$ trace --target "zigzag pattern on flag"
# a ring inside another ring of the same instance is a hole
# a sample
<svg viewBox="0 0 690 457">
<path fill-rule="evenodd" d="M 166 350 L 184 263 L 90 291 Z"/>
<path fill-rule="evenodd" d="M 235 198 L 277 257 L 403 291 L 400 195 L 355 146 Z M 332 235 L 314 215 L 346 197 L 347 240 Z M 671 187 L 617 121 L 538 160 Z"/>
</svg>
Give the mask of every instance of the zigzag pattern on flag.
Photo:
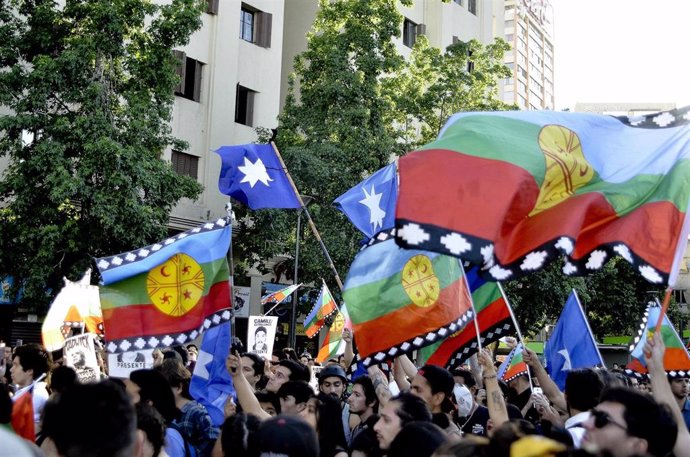
<svg viewBox="0 0 690 457">
<path fill-rule="evenodd" d="M 262 297 L 261 301 L 261 305 L 264 305 L 268 303 L 274 303 L 279 304 L 294 292 L 298 288 L 303 284 L 298 284 L 296 285 L 291 285 L 277 291 L 268 294 Z"/>
<path fill-rule="evenodd" d="M 511 351 L 499 368 L 497 375 L 499 379 L 501 379 L 506 382 L 509 382 L 519 376 L 528 372 L 528 368 L 523 359 L 523 345 L 520 343 Z"/>
<path fill-rule="evenodd" d="M 325 282 L 323 282 L 321 290 L 314 306 L 304 321 L 305 334 L 310 338 L 314 337 L 324 325 L 327 317 L 337 311 L 337 306 Z"/>
</svg>

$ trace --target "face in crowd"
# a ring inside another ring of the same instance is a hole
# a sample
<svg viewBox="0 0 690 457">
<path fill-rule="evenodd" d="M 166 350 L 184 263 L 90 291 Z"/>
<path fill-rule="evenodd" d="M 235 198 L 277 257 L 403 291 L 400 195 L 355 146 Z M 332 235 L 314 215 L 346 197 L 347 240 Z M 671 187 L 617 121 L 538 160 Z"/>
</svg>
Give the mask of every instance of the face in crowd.
<svg viewBox="0 0 690 457">
<path fill-rule="evenodd" d="M 375 432 L 379 443 L 379 447 L 383 450 L 388 449 L 392 441 L 402 428 L 402 423 L 397 413 L 399 406 L 399 402 L 391 399 L 379 412 L 379 418 L 374 427 Z"/>
<path fill-rule="evenodd" d="M 339 377 L 335 376 L 331 376 L 322 380 L 319 388 L 321 392 L 332 395 L 340 399 L 343 395 L 345 391 L 346 387 L 345 382 Z"/>
<path fill-rule="evenodd" d="M 358 415 L 366 411 L 368 407 L 366 400 L 366 397 L 363 386 L 359 384 L 353 384 L 352 392 L 347 401 L 351 413 Z"/>
<path fill-rule="evenodd" d="M 278 390 L 282 385 L 290 380 L 291 370 L 281 365 L 273 366 L 273 373 L 267 375 L 268 381 L 266 387 L 266 391 L 277 393 Z"/>
</svg>

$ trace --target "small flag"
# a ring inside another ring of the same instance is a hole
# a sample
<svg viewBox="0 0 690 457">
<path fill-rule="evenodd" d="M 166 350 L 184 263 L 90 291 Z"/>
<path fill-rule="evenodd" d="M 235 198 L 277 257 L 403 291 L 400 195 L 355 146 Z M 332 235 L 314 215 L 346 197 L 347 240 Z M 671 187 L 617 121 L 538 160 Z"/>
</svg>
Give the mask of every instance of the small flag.
<svg viewBox="0 0 690 457">
<path fill-rule="evenodd" d="M 323 363 L 331 358 L 344 354 L 346 342 L 342 338 L 343 329 L 352 329 L 352 325 L 346 305 L 344 303 L 343 305 L 336 315 L 331 326 L 328 331 L 316 358 L 316 362 Z"/>
<path fill-rule="evenodd" d="M 508 382 L 523 374 L 527 374 L 528 370 L 527 364 L 523 360 L 523 346 L 520 342 L 509 354 L 499 368 L 497 375 L 499 379 Z"/>
<path fill-rule="evenodd" d="M 104 285 L 99 288 L 106 334 L 107 350 L 112 353 L 156 348 L 186 343 L 198 337 L 203 330 L 229 320 L 233 316 L 230 301 L 229 270 L 226 257 L 231 239 L 231 227 L 224 218 L 203 225 L 143 248 L 109 257 L 97 259 L 96 263 L 101 273 Z"/>
<path fill-rule="evenodd" d="M 660 331 L 666 349 L 664 355 L 664 369 L 670 377 L 690 377 L 690 357 L 673 325 L 665 313 Z M 647 375 L 646 363 L 644 359 L 643 348 L 646 341 L 654 333 L 659 317 L 661 309 L 657 302 L 647 307 L 639 327 L 638 333 L 631 342 L 630 347 L 632 361 L 626 367 L 626 372 L 638 376 Z"/>
<path fill-rule="evenodd" d="M 336 304 L 325 282 L 323 282 L 321 291 L 312 310 L 306 318 L 304 322 L 305 333 L 309 338 L 313 338 L 323 326 L 327 317 L 337 310 Z"/>
<path fill-rule="evenodd" d="M 261 305 L 264 305 L 268 303 L 274 303 L 279 304 L 292 294 L 296 290 L 303 284 L 297 284 L 295 285 L 291 285 L 277 291 L 269 293 L 261 298 Z"/>
<path fill-rule="evenodd" d="M 393 228 L 395 224 L 395 208 L 397 200 L 397 166 L 395 162 L 378 171 L 349 190 L 334 201 L 335 206 L 347 216 L 353 224 L 370 239 L 379 231 Z"/>
<path fill-rule="evenodd" d="M 23 392 L 19 391 L 13 398 L 11 418 L 11 424 L 12 428 L 16 434 L 32 442 L 36 440 L 35 431 L 34 415 L 33 406 L 33 390 L 34 384 L 28 387 Z"/>
<path fill-rule="evenodd" d="M 226 368 L 225 362 L 230 352 L 231 338 L 230 321 L 207 330 L 204 334 L 192 377 L 190 381 L 189 391 L 192 397 L 206 408 L 215 426 L 220 427 L 224 421 L 224 406 L 228 398 L 235 395 L 235 391 L 231 377 Z"/>
<path fill-rule="evenodd" d="M 588 368 L 605 365 L 599 352 L 576 293 L 573 289 L 564 307 L 554 330 L 544 349 L 544 355 L 547 365 L 547 370 L 550 376 L 562 391 L 565 387 L 565 382 L 568 372 L 573 369 Z"/>
<path fill-rule="evenodd" d="M 232 197 L 253 209 L 270 208 L 301 208 L 300 202 L 278 157 L 271 144 L 244 144 L 246 145 L 223 146 L 216 151 L 220 156 L 222 161 L 219 180 L 219 188 L 221 193 Z"/>
</svg>

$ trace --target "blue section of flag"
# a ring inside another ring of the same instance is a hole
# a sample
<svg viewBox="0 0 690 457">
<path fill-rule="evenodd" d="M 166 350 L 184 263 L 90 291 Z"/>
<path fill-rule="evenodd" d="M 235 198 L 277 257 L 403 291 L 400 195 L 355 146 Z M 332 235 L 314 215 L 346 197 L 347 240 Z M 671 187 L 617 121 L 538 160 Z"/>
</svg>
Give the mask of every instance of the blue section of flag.
<svg viewBox="0 0 690 457">
<path fill-rule="evenodd" d="M 206 408 L 214 424 L 220 427 L 224 421 L 224 406 L 227 400 L 231 396 L 235 397 L 235 390 L 230 376 L 226 368 L 225 362 L 230 350 L 231 340 L 230 321 L 205 331 L 198 357 L 190 383 L 189 391 L 192 397 Z"/>
<path fill-rule="evenodd" d="M 301 206 L 284 169 L 271 144 L 246 144 L 233 146 L 223 146 L 215 152 L 219 154 L 222 161 L 219 179 L 219 189 L 221 193 L 232 197 L 253 209 L 270 208 L 297 208 Z"/>
<path fill-rule="evenodd" d="M 334 201 L 334 205 L 346 215 L 357 228 L 370 238 L 382 230 L 393 228 L 395 224 L 395 208 L 397 200 L 397 168 L 395 162 L 378 171 L 349 190 Z"/>
<path fill-rule="evenodd" d="M 604 365 L 599 353 L 575 292 L 572 291 L 565 305 L 550 339 L 545 344 L 544 355 L 550 376 L 562 391 L 565 386 L 565 380 L 569 371 L 573 369 L 594 367 L 598 365 Z"/>
</svg>

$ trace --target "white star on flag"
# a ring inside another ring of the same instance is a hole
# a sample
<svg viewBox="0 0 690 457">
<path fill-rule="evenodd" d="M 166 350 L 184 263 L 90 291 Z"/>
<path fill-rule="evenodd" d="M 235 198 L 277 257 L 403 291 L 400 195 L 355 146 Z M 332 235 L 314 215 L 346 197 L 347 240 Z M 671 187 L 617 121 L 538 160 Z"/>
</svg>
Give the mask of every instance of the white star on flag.
<svg viewBox="0 0 690 457">
<path fill-rule="evenodd" d="M 213 354 L 200 350 L 197 357 L 197 361 L 195 366 L 194 375 L 202 378 L 208 380 L 210 375 L 207 365 L 213 361 Z"/>
<path fill-rule="evenodd" d="M 374 228 L 382 227 L 383 220 L 387 214 L 380 206 L 380 202 L 382 195 L 381 193 L 376 193 L 373 183 L 369 193 L 366 188 L 362 188 L 365 198 L 359 201 L 359 202 L 367 207 L 370 212 L 370 223 L 373 224 Z"/>
<path fill-rule="evenodd" d="M 268 174 L 264 165 L 260 158 L 257 158 L 256 162 L 252 163 L 247 157 L 244 157 L 244 165 L 238 167 L 238 170 L 245 175 L 240 183 L 248 182 L 252 189 L 259 180 L 268 187 L 270 187 L 269 182 L 273 181 Z"/>
<path fill-rule="evenodd" d="M 561 369 L 561 371 L 568 371 L 572 369 L 572 366 L 570 358 L 568 351 L 565 348 L 557 352 L 560 354 L 564 357 L 565 361 L 564 365 Z"/>
</svg>

